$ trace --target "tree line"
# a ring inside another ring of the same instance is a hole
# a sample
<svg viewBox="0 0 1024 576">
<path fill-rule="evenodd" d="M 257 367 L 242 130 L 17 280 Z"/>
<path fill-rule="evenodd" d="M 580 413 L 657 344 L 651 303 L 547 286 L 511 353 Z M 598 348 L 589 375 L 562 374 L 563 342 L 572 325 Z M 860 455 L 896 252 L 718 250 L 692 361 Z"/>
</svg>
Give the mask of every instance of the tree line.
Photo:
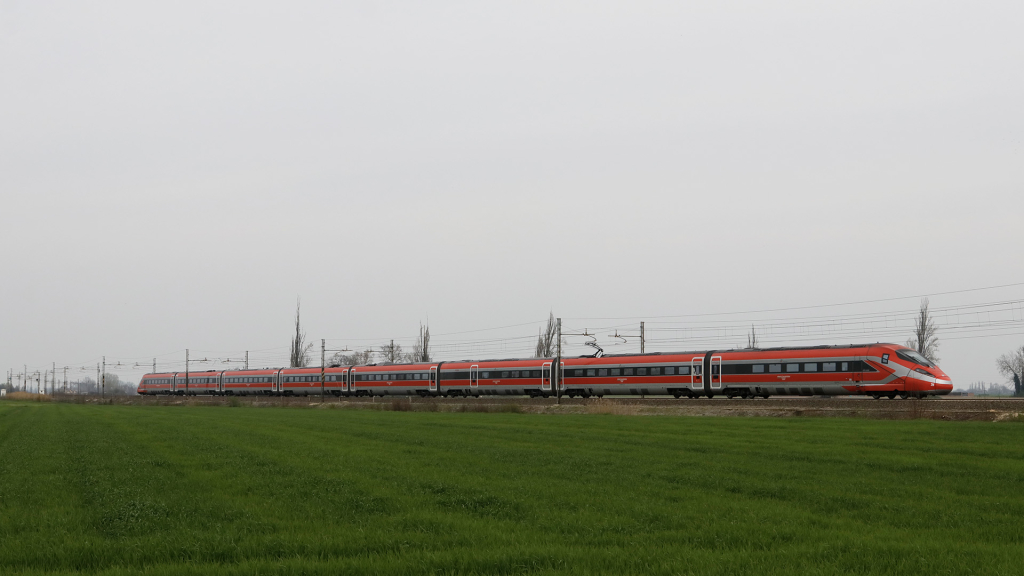
<svg viewBox="0 0 1024 576">
<path fill-rule="evenodd" d="M 401 345 L 395 343 L 393 339 L 388 343 L 380 346 L 375 350 L 371 348 L 360 351 L 336 352 L 325 362 L 328 367 L 335 367 L 347 365 L 364 365 L 374 363 L 376 358 L 377 363 L 389 364 L 423 362 L 431 362 L 429 326 L 421 323 L 417 340 L 411 351 L 405 351 Z M 301 327 L 300 303 L 297 303 L 294 323 L 295 331 L 290 343 L 290 368 L 310 366 L 310 353 L 314 344 L 307 342 L 307 337 L 305 332 Z"/>
</svg>

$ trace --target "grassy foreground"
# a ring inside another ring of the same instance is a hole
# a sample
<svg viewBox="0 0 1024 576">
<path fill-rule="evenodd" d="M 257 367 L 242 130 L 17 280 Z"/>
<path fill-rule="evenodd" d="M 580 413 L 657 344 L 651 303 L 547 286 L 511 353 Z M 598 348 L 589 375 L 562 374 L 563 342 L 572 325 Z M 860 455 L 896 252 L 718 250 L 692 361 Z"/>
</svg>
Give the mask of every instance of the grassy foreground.
<svg viewBox="0 0 1024 576">
<path fill-rule="evenodd" d="M 796 419 L 690 418 L 427 413 L 245 408 L 96 406 L 0 402 L 0 573 L 205 574 L 469 574 L 577 573 L 714 574 L 759 573 L 1020 574 L 1024 569 L 1024 424 Z"/>
</svg>

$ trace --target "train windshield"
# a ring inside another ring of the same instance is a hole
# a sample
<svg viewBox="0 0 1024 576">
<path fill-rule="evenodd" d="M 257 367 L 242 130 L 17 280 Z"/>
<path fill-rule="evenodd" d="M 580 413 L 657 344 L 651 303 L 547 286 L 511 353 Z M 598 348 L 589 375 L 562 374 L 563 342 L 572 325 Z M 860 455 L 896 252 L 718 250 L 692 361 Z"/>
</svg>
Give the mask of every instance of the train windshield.
<svg viewBox="0 0 1024 576">
<path fill-rule="evenodd" d="M 926 367 L 934 367 L 934 364 L 922 355 L 915 351 L 910 349 L 905 349 L 896 351 L 897 356 L 906 361 L 920 364 Z"/>
</svg>

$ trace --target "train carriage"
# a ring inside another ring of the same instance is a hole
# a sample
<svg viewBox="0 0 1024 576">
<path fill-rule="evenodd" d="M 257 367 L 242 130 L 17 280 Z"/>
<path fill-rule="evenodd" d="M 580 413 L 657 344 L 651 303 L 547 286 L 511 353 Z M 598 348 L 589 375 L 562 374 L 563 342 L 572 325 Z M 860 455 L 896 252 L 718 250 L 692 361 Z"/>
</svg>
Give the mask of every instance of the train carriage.
<svg viewBox="0 0 1024 576">
<path fill-rule="evenodd" d="M 173 379 L 176 373 L 151 373 L 144 376 L 140 381 L 137 392 L 140 394 L 150 395 L 165 394 L 170 394 L 172 389 Z"/>
<path fill-rule="evenodd" d="M 677 397 L 688 396 L 767 397 L 771 395 L 870 395 L 874 397 L 945 394 L 952 390 L 951 380 L 932 363 L 912 350 L 893 344 L 735 350 L 664 354 L 624 355 L 567 359 L 563 364 L 563 389 L 568 396 L 670 394 Z"/>
<path fill-rule="evenodd" d="M 522 359 L 446 362 L 440 367 L 441 379 L 441 394 L 447 396 L 515 395 L 546 396 L 553 394 L 552 381 L 552 369 L 553 359 L 541 359 Z"/>
<path fill-rule="evenodd" d="M 303 396 L 316 395 L 321 394 L 321 367 L 309 368 L 289 368 L 281 370 L 279 376 L 279 385 L 276 392 L 283 395 Z"/>
<path fill-rule="evenodd" d="M 397 364 L 357 366 L 349 368 L 349 395 L 360 396 L 413 395 L 425 396 L 437 394 L 437 370 L 439 363 L 415 363 L 413 364 Z"/>
<path fill-rule="evenodd" d="M 567 359 L 562 364 L 563 391 L 570 396 L 639 395 L 656 395 L 695 396 L 702 393 L 702 364 L 694 359 L 703 357 L 703 352 L 664 354 L 658 353 L 639 355 L 616 355 Z"/>
<path fill-rule="evenodd" d="M 226 371 L 222 373 L 222 382 L 219 393 L 227 395 L 270 395 L 278 393 L 278 375 L 281 369 L 261 369 L 255 370 Z"/>
<path fill-rule="evenodd" d="M 213 395 L 219 393 L 220 387 L 220 376 L 221 372 L 211 371 L 205 371 L 201 372 L 177 373 L 176 386 L 175 392 L 180 394 L 195 395 Z"/>
</svg>

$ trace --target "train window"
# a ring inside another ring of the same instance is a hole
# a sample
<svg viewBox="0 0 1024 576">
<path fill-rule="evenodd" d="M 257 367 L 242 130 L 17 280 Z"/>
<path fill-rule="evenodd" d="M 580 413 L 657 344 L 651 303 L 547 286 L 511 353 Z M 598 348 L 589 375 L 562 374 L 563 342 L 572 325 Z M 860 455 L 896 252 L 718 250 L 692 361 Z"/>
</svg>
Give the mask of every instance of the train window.
<svg viewBox="0 0 1024 576">
<path fill-rule="evenodd" d="M 764 365 L 756 364 L 757 365 L 753 365 L 753 373 L 763 373 L 764 371 Z"/>
<path fill-rule="evenodd" d="M 889 354 L 883 354 L 881 358 L 882 363 L 884 364 L 888 364 L 889 358 Z"/>
<path fill-rule="evenodd" d="M 675 367 L 666 367 L 665 370 L 665 374 L 668 375 L 674 375 L 675 373 Z"/>
<path fill-rule="evenodd" d="M 649 370 L 651 370 L 651 375 L 654 376 L 656 375 L 660 375 L 661 371 L 661 367 L 653 367 Z"/>
<path fill-rule="evenodd" d="M 621 369 L 619 368 L 612 368 L 614 369 L 610 369 L 610 372 L 611 376 L 620 376 L 621 374 Z"/>
<path fill-rule="evenodd" d="M 508 378 L 510 373 L 507 371 L 502 371 L 501 374 L 501 378 Z"/>
<path fill-rule="evenodd" d="M 518 371 L 512 371 L 511 373 L 511 377 L 514 378 L 519 378 L 520 376 L 520 372 Z"/>
<path fill-rule="evenodd" d="M 587 369 L 586 374 L 586 376 L 591 377 L 595 376 L 597 374 L 596 373 L 595 369 Z"/>
<path fill-rule="evenodd" d="M 818 367 L 817 363 L 805 363 L 804 366 L 804 372 L 818 372 L 817 367 Z"/>
<path fill-rule="evenodd" d="M 836 365 L 835 361 L 830 363 L 823 363 L 822 366 L 822 370 L 828 372 L 832 372 L 836 371 Z"/>
<path fill-rule="evenodd" d="M 843 362 L 842 364 L 841 362 L 841 371 L 845 372 L 849 371 L 848 364 L 847 362 Z"/>
<path fill-rule="evenodd" d="M 601 376 L 608 376 L 608 369 L 599 369 L 598 375 Z"/>
<path fill-rule="evenodd" d="M 624 373 L 625 376 L 632 376 L 634 373 L 634 369 L 632 368 L 625 368 L 623 373 Z"/>
<path fill-rule="evenodd" d="M 911 349 L 902 349 L 896 351 L 896 355 L 901 359 L 908 362 L 920 364 L 926 367 L 935 367 L 935 365 L 925 357 L 919 353 Z"/>
<path fill-rule="evenodd" d="M 584 375 L 584 370 L 582 369 L 575 369 L 574 372 L 574 376 L 577 377 L 583 377 Z"/>
<path fill-rule="evenodd" d="M 690 367 L 686 366 L 680 366 L 678 372 L 681 375 L 688 375 L 690 372 Z"/>
<path fill-rule="evenodd" d="M 789 372 L 799 372 L 800 367 L 798 363 L 791 363 L 786 365 L 786 371 Z"/>
<path fill-rule="evenodd" d="M 489 378 L 490 373 L 488 372 L 482 372 L 481 375 L 482 378 Z"/>
<path fill-rule="evenodd" d="M 781 372 L 782 368 L 782 364 L 769 364 L 769 372 L 774 373 L 776 373 Z"/>
<path fill-rule="evenodd" d="M 637 376 L 645 376 L 647 373 L 647 368 L 637 368 L 636 372 Z"/>
</svg>

